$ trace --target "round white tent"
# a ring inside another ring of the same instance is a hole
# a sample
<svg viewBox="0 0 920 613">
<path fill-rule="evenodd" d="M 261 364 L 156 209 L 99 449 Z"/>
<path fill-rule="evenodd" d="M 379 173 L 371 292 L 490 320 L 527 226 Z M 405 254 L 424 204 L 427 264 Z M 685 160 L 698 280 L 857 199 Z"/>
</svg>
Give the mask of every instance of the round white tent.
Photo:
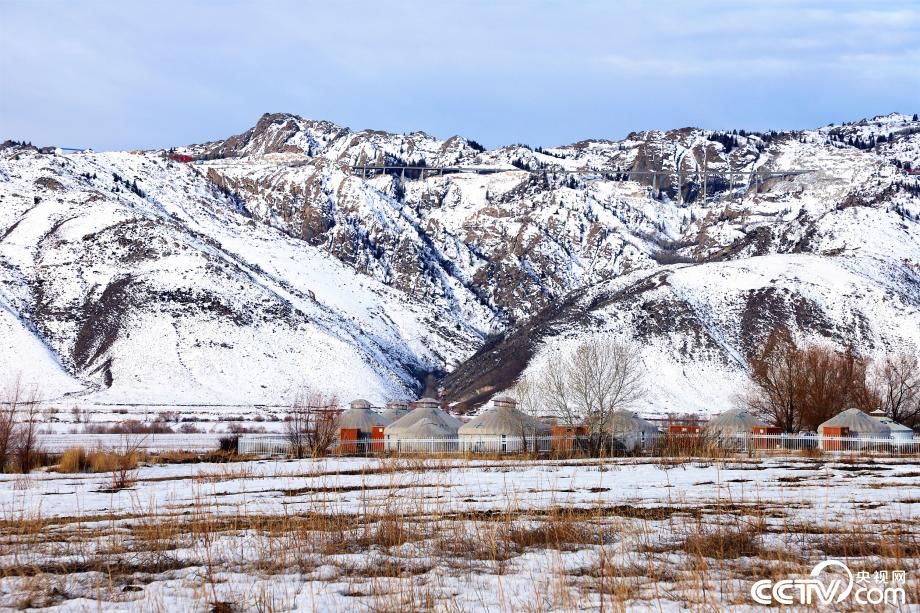
<svg viewBox="0 0 920 613">
<path fill-rule="evenodd" d="M 409 426 L 403 431 L 407 438 L 428 439 L 441 439 L 454 437 L 455 433 L 454 429 L 446 425 L 440 421 L 429 417 L 425 417 Z"/>
<path fill-rule="evenodd" d="M 912 441 L 914 437 L 914 433 L 913 429 L 905 425 L 896 422 L 879 409 L 869 414 L 874 418 L 884 425 L 888 427 L 890 431 L 890 438 L 895 440 L 904 441 Z"/>
<path fill-rule="evenodd" d="M 372 411 L 370 403 L 365 400 L 359 399 L 350 403 L 351 408 L 343 412 L 337 419 L 337 430 L 348 429 L 357 429 L 362 436 L 370 436 L 374 426 L 388 426 L 392 421 L 385 416 Z"/>
<path fill-rule="evenodd" d="M 657 439 L 660 432 L 657 426 L 641 417 L 635 412 L 621 409 L 613 412 L 606 421 L 606 429 L 618 443 L 630 451 L 654 443 Z"/>
<path fill-rule="evenodd" d="M 445 446 L 452 446 L 455 450 L 457 432 L 462 423 L 440 409 L 438 401 L 430 398 L 426 398 L 415 403 L 416 408 L 387 426 L 384 431 L 386 450 L 391 451 L 449 451 Z"/>
<path fill-rule="evenodd" d="M 739 438 L 744 435 L 750 435 L 755 427 L 762 427 L 766 425 L 759 419 L 744 409 L 730 409 L 710 420 L 703 429 L 703 435 L 710 438 L 721 439 Z"/>
<path fill-rule="evenodd" d="M 850 435 L 862 438 L 889 438 L 892 430 L 879 420 L 856 408 L 852 408 L 843 411 L 819 425 L 818 432 L 822 435 L 825 427 L 840 428 L 847 428 Z"/>
<path fill-rule="evenodd" d="M 843 411 L 822 423 L 818 428 L 820 448 L 827 450 L 847 450 L 858 449 L 864 444 L 851 439 L 889 439 L 891 435 L 891 428 L 874 417 L 856 408 L 852 408 Z M 839 432 L 841 428 L 846 428 L 846 434 Z"/>
<path fill-rule="evenodd" d="M 520 411 L 516 407 L 517 402 L 509 397 L 493 398 L 493 406 L 475 418 L 460 427 L 458 431 L 460 446 L 462 450 L 503 452 L 508 451 L 520 451 L 526 447 L 531 450 L 549 450 L 551 428 L 541 421 Z"/>
<path fill-rule="evenodd" d="M 386 404 L 386 408 L 381 415 L 389 419 L 390 423 L 394 422 L 410 412 L 409 403 L 405 401 L 391 401 Z"/>
</svg>

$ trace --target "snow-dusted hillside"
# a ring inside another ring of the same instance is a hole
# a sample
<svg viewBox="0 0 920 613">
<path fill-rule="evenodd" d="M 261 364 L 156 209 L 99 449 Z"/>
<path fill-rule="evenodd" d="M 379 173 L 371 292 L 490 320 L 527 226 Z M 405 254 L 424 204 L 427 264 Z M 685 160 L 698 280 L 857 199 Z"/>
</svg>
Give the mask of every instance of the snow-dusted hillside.
<svg viewBox="0 0 920 613">
<path fill-rule="evenodd" d="M 477 346 L 477 332 L 467 323 L 483 316 L 478 310 L 448 318 L 445 310 L 425 301 L 409 301 L 404 294 L 354 271 L 316 248 L 251 219 L 243 205 L 228 198 L 190 167 L 167 162 L 152 154 L 111 153 L 56 156 L 8 147 L 0 159 L 0 355 L 5 378 L 20 371 L 26 381 L 39 383 L 45 396 L 82 391 L 98 402 L 287 402 L 299 386 L 310 385 L 348 398 L 358 395 L 376 400 L 414 395 L 418 381 L 427 371 L 442 371 Z"/>
<path fill-rule="evenodd" d="M 533 372 L 592 333 L 640 344 L 649 392 L 639 409 L 650 414 L 694 412 L 713 413 L 732 407 L 746 388 L 746 357 L 778 324 L 790 327 L 803 340 L 842 347 L 853 346 L 869 356 L 889 351 L 918 352 L 920 340 L 920 269 L 908 270 L 888 260 L 871 254 L 830 257 L 808 254 L 774 254 L 721 262 L 668 265 L 652 273 L 634 273 L 594 286 L 499 337 L 446 378 L 446 390 L 452 399 L 475 401 L 496 393 L 528 368 Z M 920 241 L 920 233 L 915 228 L 904 240 Z"/>
<path fill-rule="evenodd" d="M 286 114 L 264 115 L 252 129 L 223 141 L 179 148 L 200 163 L 169 162 L 166 152 L 52 155 L 10 145 L 0 154 L 0 359 L 58 393 L 77 391 L 105 401 L 284 402 L 299 385 L 310 384 L 350 397 L 412 396 L 427 372 L 455 371 L 444 382 L 451 400 L 478 401 L 511 382 L 532 358 L 545 360 L 555 348 L 593 329 L 642 340 L 655 387 L 648 410 L 719 410 L 744 383 L 744 356 L 766 329 L 789 324 L 800 337 L 854 345 L 868 353 L 920 349 L 920 234 L 920 181 L 903 169 L 920 166 L 920 121 L 898 114 L 797 133 L 712 132 L 695 129 L 633 133 L 621 141 L 598 140 L 539 150 L 519 144 L 488 151 L 467 138 L 360 131 Z M 350 167 L 362 165 L 493 167 L 506 172 L 418 177 L 417 173 L 357 177 Z M 807 169 L 807 174 L 752 181 L 751 171 Z M 736 171 L 735 177 L 700 180 L 702 171 Z M 636 172 L 668 170 L 667 180 Z"/>
</svg>

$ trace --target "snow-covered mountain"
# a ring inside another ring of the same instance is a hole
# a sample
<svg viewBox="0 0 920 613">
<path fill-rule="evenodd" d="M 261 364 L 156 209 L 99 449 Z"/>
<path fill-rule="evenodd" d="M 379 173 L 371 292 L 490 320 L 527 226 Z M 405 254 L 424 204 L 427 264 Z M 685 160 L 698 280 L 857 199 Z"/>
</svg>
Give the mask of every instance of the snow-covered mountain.
<svg viewBox="0 0 920 613">
<path fill-rule="evenodd" d="M 719 410 L 744 385 L 744 356 L 773 325 L 788 324 L 800 337 L 853 345 L 867 353 L 920 349 L 920 181 L 903 169 L 920 167 L 920 120 L 898 114 L 797 133 L 714 132 L 695 129 L 633 133 L 621 141 L 598 140 L 545 149 L 516 145 L 488 151 L 467 138 L 360 131 L 286 114 L 264 115 L 252 129 L 226 140 L 163 151 L 55 156 L 10 143 L 0 153 L 0 361 L 40 380 L 52 393 L 78 392 L 98 401 L 284 402 L 302 384 L 375 400 L 416 394 L 426 373 L 450 373 L 443 386 L 449 399 L 477 403 L 511 382 L 523 369 L 592 330 L 641 340 L 653 385 L 647 410 Z M 353 165 L 494 168 L 493 174 L 404 171 L 361 177 Z M 752 171 L 806 169 L 812 172 L 758 181 Z M 198 164 L 170 161 L 169 152 L 193 156 Z M 736 175 L 700 181 L 705 171 L 726 171 Z M 640 173 L 665 170 L 667 179 Z"/>
<path fill-rule="evenodd" d="M 45 155 L 18 147 L 7 147 L 0 158 L 0 358 L 5 378 L 20 372 L 26 380 L 40 383 L 46 397 L 81 391 L 97 402 L 186 402 L 191 403 L 284 402 L 303 386 L 327 390 L 347 399 L 356 394 L 374 399 L 413 394 L 420 378 L 466 356 L 479 343 L 479 331 L 464 319 L 443 317 L 445 310 L 433 302 L 408 300 L 404 293 L 361 274 L 315 247 L 254 220 L 241 202 L 225 195 L 191 166 L 176 164 L 151 153 L 111 153 L 65 156 Z M 478 310 L 469 313 L 469 321 L 484 317 Z"/>
</svg>

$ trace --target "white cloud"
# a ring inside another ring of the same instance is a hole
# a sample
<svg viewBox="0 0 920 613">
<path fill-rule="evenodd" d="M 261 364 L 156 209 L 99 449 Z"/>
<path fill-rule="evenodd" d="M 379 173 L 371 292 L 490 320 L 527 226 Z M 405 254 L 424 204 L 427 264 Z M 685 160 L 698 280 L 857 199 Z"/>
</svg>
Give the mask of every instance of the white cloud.
<svg viewBox="0 0 920 613">
<path fill-rule="evenodd" d="M 360 126 L 450 134 L 464 129 L 485 143 L 521 140 L 546 143 L 629 130 L 640 125 L 668 126 L 718 122 L 739 107 L 752 127 L 783 122 L 809 125 L 898 109 L 916 99 L 920 67 L 920 7 L 908 1 L 859 2 L 855 0 L 739 2 L 735 0 L 583 2 L 469 0 L 465 2 L 392 0 L 385 3 L 160 1 L 155 3 L 93 2 L 50 4 L 0 1 L 0 68 L 5 92 L 0 98 L 0 135 L 53 143 L 63 138 L 96 147 L 166 144 L 242 131 L 265 110 L 286 110 Z M 727 90 L 717 84 L 745 85 Z"/>
</svg>

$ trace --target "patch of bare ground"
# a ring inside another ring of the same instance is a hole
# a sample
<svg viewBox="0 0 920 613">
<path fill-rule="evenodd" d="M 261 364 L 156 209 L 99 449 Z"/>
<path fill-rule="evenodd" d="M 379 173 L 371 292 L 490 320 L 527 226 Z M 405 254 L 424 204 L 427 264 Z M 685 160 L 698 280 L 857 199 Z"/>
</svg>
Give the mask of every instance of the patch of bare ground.
<svg viewBox="0 0 920 613">
<path fill-rule="evenodd" d="M 153 575 L 167 571 L 197 566 L 186 561 L 159 556 L 145 556 L 144 559 L 128 560 L 112 559 L 102 556 L 98 558 L 74 561 L 47 562 L 40 564 L 24 564 L 4 569 L 3 576 L 19 576 L 30 577 L 42 575 L 67 575 L 77 573 L 99 572 L 111 577 L 120 577 L 133 576 L 138 574 Z"/>
</svg>

